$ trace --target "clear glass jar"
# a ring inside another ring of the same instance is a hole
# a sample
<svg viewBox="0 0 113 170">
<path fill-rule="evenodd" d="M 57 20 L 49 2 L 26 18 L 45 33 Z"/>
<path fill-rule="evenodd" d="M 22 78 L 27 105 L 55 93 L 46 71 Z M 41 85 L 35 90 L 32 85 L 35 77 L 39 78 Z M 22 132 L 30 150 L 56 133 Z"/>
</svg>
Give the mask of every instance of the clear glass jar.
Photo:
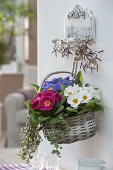
<svg viewBox="0 0 113 170">
<path fill-rule="evenodd" d="M 47 152 L 43 153 L 38 153 L 37 151 L 34 155 L 33 160 L 32 158 L 31 165 L 33 170 L 59 170 L 59 158 L 57 156 L 50 153 L 45 153 Z"/>
</svg>

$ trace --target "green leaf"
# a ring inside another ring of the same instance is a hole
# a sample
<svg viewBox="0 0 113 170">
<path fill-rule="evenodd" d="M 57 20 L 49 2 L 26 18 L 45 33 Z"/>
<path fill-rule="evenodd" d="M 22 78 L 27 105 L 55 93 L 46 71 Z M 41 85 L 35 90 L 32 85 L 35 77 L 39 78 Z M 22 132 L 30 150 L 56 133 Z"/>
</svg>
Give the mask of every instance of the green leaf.
<svg viewBox="0 0 113 170">
<path fill-rule="evenodd" d="M 90 111 L 85 109 L 80 111 L 79 110 L 78 115 L 81 114 L 88 113 L 86 112 Z"/>
<path fill-rule="evenodd" d="M 50 118 L 52 119 L 48 120 L 48 123 L 51 124 L 55 124 L 59 122 L 59 119 L 57 118 Z"/>
<path fill-rule="evenodd" d="M 64 96 L 62 95 L 64 95 L 64 91 L 66 87 L 65 85 L 60 85 L 61 89 L 60 95 Z"/>
<path fill-rule="evenodd" d="M 26 108 L 30 108 L 30 100 L 26 100 L 24 103 L 24 104 Z"/>
<path fill-rule="evenodd" d="M 77 109 L 71 108 L 72 107 L 67 107 L 66 110 L 70 112 L 73 112 L 78 113 Z"/>
<path fill-rule="evenodd" d="M 63 113 L 61 113 L 57 115 L 56 118 L 60 120 L 64 119 L 63 118 Z"/>
<path fill-rule="evenodd" d="M 39 122 L 43 122 L 49 119 L 50 119 L 50 117 L 38 116 L 38 120 Z"/>
<path fill-rule="evenodd" d="M 85 108 L 89 108 L 94 107 L 95 103 L 96 105 L 97 100 L 93 99 L 89 101 L 85 106 Z"/>
<path fill-rule="evenodd" d="M 55 115 L 61 112 L 62 110 L 63 112 L 64 107 L 62 104 L 55 113 Z"/>
<path fill-rule="evenodd" d="M 82 85 L 83 81 L 83 76 L 81 71 L 79 71 L 76 76 L 76 79 L 78 80 L 76 80 L 78 84 Z"/>
<path fill-rule="evenodd" d="M 81 71 L 80 70 L 77 74 L 77 78 L 82 82 L 83 82 L 83 76 Z"/>
<path fill-rule="evenodd" d="M 38 119 L 35 115 L 31 114 L 30 117 L 30 121 L 32 125 L 38 125 L 39 123 Z"/>
<path fill-rule="evenodd" d="M 62 91 L 64 91 L 66 86 L 62 84 L 63 85 L 60 85 Z"/>
<path fill-rule="evenodd" d="M 61 101 L 60 104 L 61 105 L 62 105 L 66 102 L 66 98 L 67 97 L 63 96 Z"/>
<path fill-rule="evenodd" d="M 96 104 L 94 108 L 92 108 L 93 113 L 94 112 L 101 111 L 102 110 L 103 112 L 103 106 L 101 105 Z"/>
<path fill-rule="evenodd" d="M 31 86 L 36 90 L 34 91 L 39 92 L 39 86 L 34 84 L 31 84 Z"/>
</svg>

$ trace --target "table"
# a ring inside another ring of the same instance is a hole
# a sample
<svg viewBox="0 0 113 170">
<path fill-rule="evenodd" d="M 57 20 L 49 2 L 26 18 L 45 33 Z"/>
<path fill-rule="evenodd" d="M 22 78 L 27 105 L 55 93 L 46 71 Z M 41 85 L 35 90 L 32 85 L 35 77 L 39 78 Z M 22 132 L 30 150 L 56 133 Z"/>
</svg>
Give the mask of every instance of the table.
<svg viewBox="0 0 113 170">
<path fill-rule="evenodd" d="M 0 165 L 0 170 L 32 170 L 32 168 L 30 164 L 21 163 L 19 164 L 14 164 L 6 165 L 8 164 Z"/>
<path fill-rule="evenodd" d="M 27 164 L 21 159 L 20 158 L 17 154 L 19 150 L 19 149 L 12 148 L 8 148 L 6 149 L 0 149 L 0 170 L 32 170 L 32 168 L 30 164 Z M 65 170 L 61 168 L 60 170 Z"/>
</svg>

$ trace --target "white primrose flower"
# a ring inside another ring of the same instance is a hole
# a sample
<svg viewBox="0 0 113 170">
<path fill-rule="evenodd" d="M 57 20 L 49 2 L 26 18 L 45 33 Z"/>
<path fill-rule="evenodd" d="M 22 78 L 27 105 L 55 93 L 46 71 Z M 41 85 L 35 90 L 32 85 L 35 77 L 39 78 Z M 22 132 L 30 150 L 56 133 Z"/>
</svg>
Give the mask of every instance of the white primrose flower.
<svg viewBox="0 0 113 170">
<path fill-rule="evenodd" d="M 78 86 L 78 83 L 76 86 L 75 83 L 73 87 L 74 89 L 74 94 L 81 94 L 83 90 L 83 88 Z"/>
<path fill-rule="evenodd" d="M 93 97 L 91 98 L 95 98 L 100 100 L 100 93 L 98 89 L 97 90 L 90 86 L 88 87 L 83 86 L 83 90 L 88 91 Z"/>
<path fill-rule="evenodd" d="M 81 93 L 82 97 L 82 102 L 80 103 L 88 103 L 93 97 L 93 95 L 89 92 L 85 90 L 84 90 L 82 94 Z"/>
<path fill-rule="evenodd" d="M 76 108 L 77 109 L 79 104 L 80 104 L 82 100 L 82 96 L 77 94 L 75 94 L 70 96 L 69 96 L 67 100 L 67 103 L 71 105 L 71 107 Z"/>
<path fill-rule="evenodd" d="M 67 86 L 69 87 L 65 88 L 64 92 L 64 96 L 70 96 L 74 94 L 74 88 L 71 86 Z"/>
<path fill-rule="evenodd" d="M 94 88 L 93 93 L 93 98 L 100 100 L 100 94 L 99 90 L 95 90 Z"/>
</svg>

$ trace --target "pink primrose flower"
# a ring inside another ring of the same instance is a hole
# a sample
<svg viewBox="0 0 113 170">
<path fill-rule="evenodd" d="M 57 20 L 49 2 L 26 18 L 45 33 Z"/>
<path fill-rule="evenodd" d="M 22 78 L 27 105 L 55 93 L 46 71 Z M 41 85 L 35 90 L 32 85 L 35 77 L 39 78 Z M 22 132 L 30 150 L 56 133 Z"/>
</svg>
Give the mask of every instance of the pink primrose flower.
<svg viewBox="0 0 113 170">
<path fill-rule="evenodd" d="M 48 96 L 44 96 L 40 99 L 39 106 L 40 104 L 40 109 L 44 111 L 47 110 L 51 110 L 52 109 L 55 102 L 55 99 L 52 98 Z"/>
<path fill-rule="evenodd" d="M 55 102 L 57 102 L 61 101 L 62 97 L 59 93 L 55 93 Z"/>
<path fill-rule="evenodd" d="M 51 90 L 47 90 L 43 92 L 43 96 L 47 96 L 46 97 L 48 96 L 54 99 L 55 99 L 55 92 Z"/>
<path fill-rule="evenodd" d="M 41 92 L 39 93 L 37 93 L 33 99 L 31 101 L 31 106 L 33 110 L 37 110 L 40 109 L 39 102 L 41 98 L 43 95 L 43 93 Z"/>
<path fill-rule="evenodd" d="M 35 96 L 31 101 L 31 106 L 33 110 L 39 110 L 37 109 L 46 110 L 50 110 L 53 106 L 56 100 L 55 92 L 50 90 L 45 90 L 47 91 L 43 91 L 41 92 L 36 94 Z M 57 100 L 59 100 L 60 96 L 59 99 L 57 96 Z M 50 99 L 46 101 L 45 100 L 45 99 Z"/>
</svg>

